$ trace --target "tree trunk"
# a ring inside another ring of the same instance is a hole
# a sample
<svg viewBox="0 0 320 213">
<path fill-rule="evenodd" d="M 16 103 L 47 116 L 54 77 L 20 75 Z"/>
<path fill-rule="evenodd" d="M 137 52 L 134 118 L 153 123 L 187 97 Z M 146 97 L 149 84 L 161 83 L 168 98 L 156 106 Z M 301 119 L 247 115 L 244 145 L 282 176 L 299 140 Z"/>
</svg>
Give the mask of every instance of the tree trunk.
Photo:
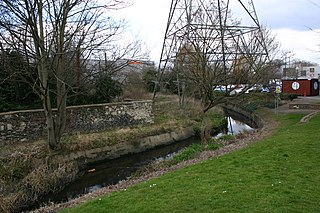
<svg viewBox="0 0 320 213">
<path fill-rule="evenodd" d="M 43 106 L 45 113 L 47 128 L 47 134 L 49 146 L 52 150 L 58 149 L 60 147 L 55 133 L 55 125 L 54 116 L 52 110 L 50 95 L 49 81 L 48 56 L 45 46 L 44 24 L 43 19 L 43 3 L 41 0 L 38 2 L 39 24 L 39 40 L 35 40 L 35 45 L 39 61 L 38 66 L 38 74 L 40 82 L 41 98 L 42 98 Z"/>
<path fill-rule="evenodd" d="M 42 96 L 43 106 L 45 114 L 47 129 L 47 137 L 50 149 L 55 150 L 59 148 L 59 143 L 56 136 L 55 129 L 56 127 L 53 113 L 51 104 L 49 88 L 48 81 L 48 71 L 45 66 L 45 62 L 42 60 L 39 67 L 38 68 L 40 79 L 42 86 Z"/>
<path fill-rule="evenodd" d="M 52 110 L 52 109 L 48 110 L 45 110 L 46 121 L 47 125 L 47 137 L 50 149 L 55 150 L 60 148 L 58 147 L 60 147 L 56 137 L 55 131 L 55 127 L 54 116 Z"/>
<path fill-rule="evenodd" d="M 67 97 L 66 91 L 66 87 L 65 83 L 58 79 L 57 82 L 57 115 L 55 121 L 55 130 L 56 140 L 59 141 L 60 141 L 61 138 L 63 133 L 64 133 L 66 125 L 66 101 Z"/>
<path fill-rule="evenodd" d="M 42 60 L 38 68 L 42 89 L 42 98 L 43 106 L 45 114 L 47 129 L 47 137 L 50 149 L 54 150 L 59 148 L 59 144 L 56 137 L 55 130 L 55 124 L 54 117 L 51 104 L 49 89 L 48 80 L 48 71 L 45 67 L 45 62 Z"/>
</svg>

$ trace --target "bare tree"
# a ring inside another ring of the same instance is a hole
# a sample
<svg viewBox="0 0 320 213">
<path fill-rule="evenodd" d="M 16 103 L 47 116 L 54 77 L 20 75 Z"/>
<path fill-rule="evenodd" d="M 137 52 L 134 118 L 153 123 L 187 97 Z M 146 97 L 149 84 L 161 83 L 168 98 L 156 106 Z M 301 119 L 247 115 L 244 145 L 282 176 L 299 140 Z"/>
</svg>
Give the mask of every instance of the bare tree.
<svg viewBox="0 0 320 213">
<path fill-rule="evenodd" d="M 279 47 L 278 43 L 275 41 L 275 37 L 271 35 L 269 31 L 262 29 L 259 33 L 255 32 L 248 35 L 248 40 L 252 41 L 249 45 L 238 42 L 238 38 L 235 36 L 228 44 L 227 48 L 234 48 L 234 51 L 231 51 L 232 56 L 224 59 L 220 58 L 212 59 L 210 55 L 212 51 L 218 52 L 220 47 L 216 45 L 217 49 L 212 49 L 212 43 L 208 47 L 200 46 L 195 46 L 200 43 L 192 43 L 192 48 L 187 48 L 190 50 L 187 54 L 189 58 L 183 70 L 185 78 L 192 90 L 200 95 L 205 111 L 220 103 L 229 102 L 233 100 L 244 93 L 255 84 L 266 84 L 272 75 L 274 63 L 270 63 Z M 210 39 L 205 36 L 201 39 L 205 41 Z M 242 87 L 241 92 L 237 91 L 238 86 Z M 258 43 L 264 41 L 263 45 Z M 264 38 L 258 38 L 262 36 Z"/>
<path fill-rule="evenodd" d="M 20 52 L 24 57 L 27 63 L 35 65 L 36 78 L 28 79 L 34 90 L 41 98 L 46 119 L 48 138 L 49 145 L 51 149 L 58 149 L 60 139 L 65 129 L 66 121 L 66 103 L 68 90 L 72 90 L 75 82 L 74 79 L 81 66 L 86 59 L 90 58 L 93 52 L 100 48 L 108 49 L 108 45 L 112 41 L 116 39 L 123 26 L 123 22 L 115 22 L 112 18 L 107 16 L 109 11 L 119 9 L 127 5 L 126 1 L 110 0 L 106 1 L 84 0 L 2 0 L 0 3 L 0 10 L 1 14 L 0 21 L 0 41 L 4 47 Z M 53 102 L 52 97 L 53 93 L 56 98 L 56 104 L 57 110 L 55 114 L 53 111 Z"/>
<path fill-rule="evenodd" d="M 273 37 L 264 29 L 260 25 L 252 1 L 248 1 L 248 4 L 240 0 L 237 2 L 240 8 L 244 9 L 252 23 L 246 26 L 232 16 L 229 5 L 230 1 L 223 1 L 219 0 L 211 1 L 205 1 L 191 0 L 187 1 L 173 0 L 170 11 L 168 21 L 159 67 L 159 83 L 164 71 L 171 69 L 177 73 L 178 91 L 182 105 L 184 93 L 192 91 L 200 97 L 204 106 L 204 112 L 217 104 L 231 100 L 234 96 L 236 87 L 230 85 L 248 84 L 240 94 L 242 94 L 255 83 L 260 83 L 268 70 L 268 64 L 270 60 L 269 50 L 277 48 Z M 218 89 L 223 90 L 221 95 L 214 91 Z M 155 88 L 154 97 L 156 93 Z"/>
</svg>

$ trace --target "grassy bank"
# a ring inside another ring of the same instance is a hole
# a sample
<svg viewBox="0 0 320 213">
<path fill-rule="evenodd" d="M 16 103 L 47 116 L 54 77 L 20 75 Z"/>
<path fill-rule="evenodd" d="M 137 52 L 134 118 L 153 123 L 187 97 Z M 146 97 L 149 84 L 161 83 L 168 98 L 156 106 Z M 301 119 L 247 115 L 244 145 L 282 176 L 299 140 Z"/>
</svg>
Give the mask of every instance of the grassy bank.
<svg viewBox="0 0 320 213">
<path fill-rule="evenodd" d="M 281 123 L 273 135 L 251 146 L 218 158 L 214 158 L 192 166 L 169 173 L 161 177 L 131 187 L 126 190 L 96 199 L 72 209 L 68 209 L 62 212 L 215 212 L 320 212 L 320 182 L 319 167 L 320 145 L 317 130 L 320 124 L 320 114 L 305 124 L 298 123 L 302 115 L 287 115 L 279 118 Z"/>
<path fill-rule="evenodd" d="M 204 122 L 201 106 L 192 100 L 187 100 L 184 110 L 179 109 L 178 100 L 176 96 L 160 96 L 154 107 L 155 124 L 151 125 L 142 125 L 123 128 L 112 129 L 104 132 L 66 136 L 62 139 L 62 149 L 54 152 L 49 150 L 46 141 L 42 140 L 26 143 L 19 143 L 11 144 L 0 147 L 0 212 L 19 211 L 20 207 L 36 202 L 41 195 L 51 191 L 57 191 L 67 183 L 72 181 L 77 175 L 78 169 L 78 164 L 73 161 L 65 163 L 57 162 L 50 160 L 54 156 L 62 157 L 70 154 L 101 147 L 110 146 L 124 142 L 131 141 L 136 141 L 140 138 L 153 135 L 170 132 L 180 128 L 193 126 L 198 123 L 201 130 L 207 123 L 215 125 L 212 121 Z M 190 151 L 180 158 L 184 159 L 187 158 L 194 153 L 198 152 L 198 147 Z M 207 143 L 209 149 L 216 147 L 218 145 Z M 252 100 L 257 100 L 256 93 Z M 217 117 L 212 115 L 208 117 Z"/>
<path fill-rule="evenodd" d="M 47 142 L 43 140 L 25 143 L 16 143 L 0 146 L 0 212 L 6 212 L 17 211 L 22 207 L 37 201 L 39 197 L 47 192 L 56 191 L 75 178 L 79 169 L 76 162 L 71 162 L 63 163 L 50 161 L 50 157 L 55 156 L 65 156 L 69 154 L 106 146 L 112 146 L 123 142 L 132 141 L 136 141 L 140 138 L 170 132 L 183 127 L 189 127 L 195 124 L 201 113 L 201 109 L 198 103 L 192 102 L 187 103 L 184 111 L 180 110 L 176 96 L 162 96 L 160 100 L 156 102 L 154 109 L 155 123 L 152 125 L 141 125 L 123 128 L 110 129 L 104 132 L 64 136 L 62 140 L 62 149 L 58 151 L 49 151 Z"/>
</svg>

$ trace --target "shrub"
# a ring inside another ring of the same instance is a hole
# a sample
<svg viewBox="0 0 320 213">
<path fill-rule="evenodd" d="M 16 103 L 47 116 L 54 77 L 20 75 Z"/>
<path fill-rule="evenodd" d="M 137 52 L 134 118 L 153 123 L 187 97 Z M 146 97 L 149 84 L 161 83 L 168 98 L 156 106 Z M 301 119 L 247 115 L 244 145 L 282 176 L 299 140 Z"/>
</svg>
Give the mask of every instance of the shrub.
<svg viewBox="0 0 320 213">
<path fill-rule="evenodd" d="M 199 122 L 195 124 L 193 128 L 193 129 L 195 133 L 195 135 L 200 137 L 201 136 L 202 126 L 201 122 Z"/>
<path fill-rule="evenodd" d="M 30 171 L 31 169 L 31 164 L 30 160 L 31 160 L 29 157 L 17 156 L 17 158 L 10 160 L 0 160 L 0 179 L 1 179 L 7 182 L 15 181 L 23 179 Z"/>
<path fill-rule="evenodd" d="M 298 94 L 291 94 L 290 93 L 289 98 L 291 102 L 292 100 L 298 98 Z"/>
<path fill-rule="evenodd" d="M 298 96 L 297 94 L 282 93 L 280 96 L 281 100 L 290 100 L 291 101 L 299 97 Z"/>
<path fill-rule="evenodd" d="M 203 119 L 203 123 L 210 123 L 212 129 L 213 128 L 219 128 L 226 125 L 227 123 L 227 121 L 224 115 L 224 114 L 223 110 L 222 112 L 216 110 L 218 109 L 214 108 L 206 112 Z"/>
</svg>

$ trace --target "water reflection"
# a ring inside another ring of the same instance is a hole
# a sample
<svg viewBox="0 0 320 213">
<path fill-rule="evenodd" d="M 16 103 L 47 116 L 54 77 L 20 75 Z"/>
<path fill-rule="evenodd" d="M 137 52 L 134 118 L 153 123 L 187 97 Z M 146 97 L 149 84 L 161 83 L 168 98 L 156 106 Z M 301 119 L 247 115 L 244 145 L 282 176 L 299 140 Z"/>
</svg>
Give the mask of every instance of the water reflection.
<svg viewBox="0 0 320 213">
<path fill-rule="evenodd" d="M 214 136 L 214 138 L 219 138 L 224 135 L 228 134 L 229 135 L 236 135 L 254 130 L 254 129 L 245 123 L 242 122 L 238 120 L 234 119 L 230 116 L 227 116 L 226 119 L 228 120 L 228 124 L 226 129 L 225 129 L 221 132 Z"/>
<path fill-rule="evenodd" d="M 240 121 L 236 120 L 235 120 L 231 117 L 227 117 L 228 121 L 228 128 L 226 134 L 236 135 L 241 133 L 248 132 L 254 130 L 250 126 Z"/>
</svg>

